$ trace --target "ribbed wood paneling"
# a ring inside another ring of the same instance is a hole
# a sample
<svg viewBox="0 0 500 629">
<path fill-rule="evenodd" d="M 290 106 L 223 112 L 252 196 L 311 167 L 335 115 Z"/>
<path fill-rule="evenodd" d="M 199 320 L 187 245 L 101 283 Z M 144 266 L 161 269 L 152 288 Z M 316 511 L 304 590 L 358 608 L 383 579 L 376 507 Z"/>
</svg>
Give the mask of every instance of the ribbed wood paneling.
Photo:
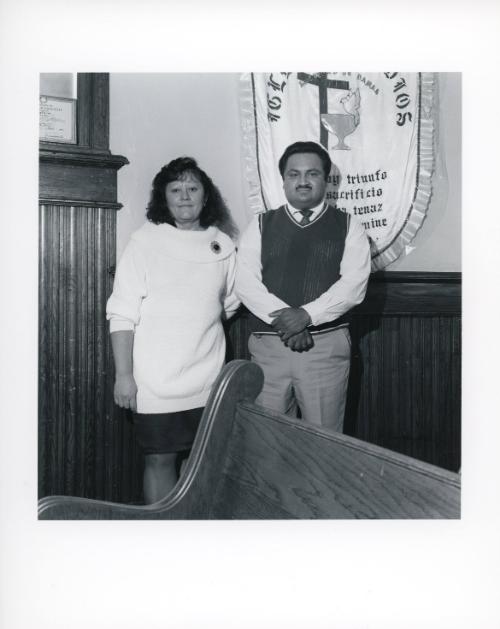
<svg viewBox="0 0 500 629">
<path fill-rule="evenodd" d="M 39 495 L 62 494 L 128 502 L 139 500 L 141 462 L 126 417 L 114 407 L 112 394 L 113 374 L 108 327 L 105 317 L 106 301 L 112 289 L 112 276 L 110 272 L 115 263 L 115 210 L 97 207 L 42 204 L 40 208 L 39 375 Z"/>
<path fill-rule="evenodd" d="M 460 318 L 448 316 L 436 316 L 362 317 L 353 317 L 351 328 L 353 354 L 345 428 L 346 433 L 359 438 L 454 471 L 460 467 L 460 414 L 461 408 L 460 347 Z"/>
<path fill-rule="evenodd" d="M 364 304 L 353 312 L 351 327 L 353 351 L 346 412 L 345 429 L 346 434 L 454 471 L 460 468 L 461 436 L 461 349 L 460 278 L 458 274 L 394 274 L 373 277 Z M 244 314 L 231 321 L 229 328 L 228 358 L 249 358 L 247 346 L 248 326 Z"/>
</svg>

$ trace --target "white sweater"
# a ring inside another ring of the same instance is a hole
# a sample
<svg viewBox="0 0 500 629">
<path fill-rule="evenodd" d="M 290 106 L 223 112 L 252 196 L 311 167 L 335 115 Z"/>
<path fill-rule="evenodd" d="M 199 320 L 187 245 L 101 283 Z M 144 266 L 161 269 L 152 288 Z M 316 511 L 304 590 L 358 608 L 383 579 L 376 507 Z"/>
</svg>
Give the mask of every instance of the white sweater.
<svg viewBox="0 0 500 629">
<path fill-rule="evenodd" d="M 179 411 L 204 406 L 214 382 L 224 362 L 225 352 L 225 339 L 221 319 L 224 313 L 230 317 L 240 304 L 233 291 L 235 270 L 235 247 L 230 238 L 214 226 L 202 231 L 181 230 L 167 224 L 156 225 L 148 222 L 133 234 L 119 262 L 115 278 L 113 292 L 107 303 L 107 317 L 110 321 L 110 331 L 134 330 L 133 373 L 138 388 L 137 409 L 139 413 L 155 413 Z"/>
</svg>

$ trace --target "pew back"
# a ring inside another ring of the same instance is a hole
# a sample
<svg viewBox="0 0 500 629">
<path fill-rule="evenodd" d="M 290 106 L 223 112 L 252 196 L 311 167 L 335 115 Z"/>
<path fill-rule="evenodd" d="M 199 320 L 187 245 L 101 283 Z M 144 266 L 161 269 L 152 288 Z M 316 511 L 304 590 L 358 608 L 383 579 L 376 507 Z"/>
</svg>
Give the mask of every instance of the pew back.
<svg viewBox="0 0 500 629">
<path fill-rule="evenodd" d="M 305 423 L 282 416 L 250 403 L 242 403 L 238 405 L 221 480 L 213 509 L 213 516 L 219 518 L 375 518 L 458 518 L 460 514 L 460 484 L 458 475 L 453 473 L 344 435 L 319 429 Z"/>
<path fill-rule="evenodd" d="M 133 506 L 73 497 L 48 497 L 39 501 L 39 519 L 232 519 L 351 518 L 458 518 L 460 514 L 460 484 L 458 475 L 353 438 L 323 430 L 272 412 L 253 403 L 262 386 L 262 372 L 255 364 L 240 360 L 227 364 L 219 376 L 206 407 L 186 468 L 173 491 L 155 505 Z"/>
</svg>

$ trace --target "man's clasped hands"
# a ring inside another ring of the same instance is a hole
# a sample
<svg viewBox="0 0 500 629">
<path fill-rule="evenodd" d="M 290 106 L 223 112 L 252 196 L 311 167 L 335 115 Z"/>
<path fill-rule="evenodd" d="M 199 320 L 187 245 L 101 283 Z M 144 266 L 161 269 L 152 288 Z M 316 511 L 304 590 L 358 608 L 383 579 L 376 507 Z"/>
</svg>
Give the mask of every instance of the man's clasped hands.
<svg viewBox="0 0 500 629">
<path fill-rule="evenodd" d="M 283 343 L 293 351 L 301 352 L 309 350 L 314 344 L 313 338 L 307 326 L 311 324 L 311 319 L 309 314 L 302 308 L 287 307 L 273 311 L 268 315 L 274 319 L 270 325 L 276 331 Z"/>
</svg>

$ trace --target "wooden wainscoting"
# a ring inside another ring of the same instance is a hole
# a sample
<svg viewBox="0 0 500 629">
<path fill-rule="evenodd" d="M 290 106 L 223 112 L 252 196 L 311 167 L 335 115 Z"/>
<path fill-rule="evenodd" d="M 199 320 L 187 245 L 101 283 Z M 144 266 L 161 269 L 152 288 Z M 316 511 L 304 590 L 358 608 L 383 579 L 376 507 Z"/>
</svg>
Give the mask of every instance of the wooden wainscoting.
<svg viewBox="0 0 500 629">
<path fill-rule="evenodd" d="M 346 434 L 454 471 L 460 468 L 461 436 L 461 275 L 457 273 L 424 273 L 380 272 L 372 275 L 365 302 L 353 311 L 351 330 L 353 353 L 345 423 Z M 229 357 L 249 358 L 247 347 L 248 326 L 243 312 L 229 324 Z"/>
<path fill-rule="evenodd" d="M 125 157 L 111 154 L 109 147 L 109 76 L 105 74 L 78 73 L 77 143 L 40 142 L 39 151 L 39 431 L 38 482 L 39 496 L 62 494 L 104 499 L 130 501 L 137 499 L 140 492 L 140 457 L 125 416 L 113 404 L 113 369 L 108 328 L 105 316 L 106 301 L 111 291 L 116 251 L 116 214 L 122 205 L 117 202 L 117 171 L 129 161 Z"/>
<path fill-rule="evenodd" d="M 131 434 L 131 427 L 126 418 L 113 404 L 113 373 L 109 334 L 105 313 L 106 302 L 112 290 L 112 273 L 115 265 L 116 207 L 40 204 L 39 323 L 39 495 L 61 494 L 112 500 L 134 500 L 140 495 L 139 455 Z"/>
</svg>

